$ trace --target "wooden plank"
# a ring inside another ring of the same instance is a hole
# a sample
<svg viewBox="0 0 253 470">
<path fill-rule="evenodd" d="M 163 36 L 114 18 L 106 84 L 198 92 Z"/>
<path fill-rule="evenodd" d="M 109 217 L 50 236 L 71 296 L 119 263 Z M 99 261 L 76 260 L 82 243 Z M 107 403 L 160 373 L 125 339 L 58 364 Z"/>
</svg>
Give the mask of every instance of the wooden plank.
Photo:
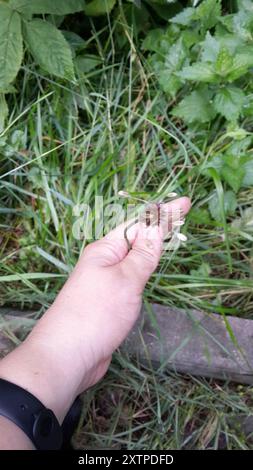
<svg viewBox="0 0 253 470">
<path fill-rule="evenodd" d="M 124 343 L 124 350 L 135 356 L 139 357 L 140 362 L 152 362 L 157 367 L 198 376 L 210 377 L 248 384 L 253 384 L 253 321 L 229 316 L 225 319 L 234 333 L 230 336 L 224 321 L 220 315 L 206 313 L 194 310 L 185 311 L 174 308 L 165 307 L 157 304 L 152 304 L 152 315 L 143 309 L 140 319 Z M 233 334 L 236 340 L 232 339 Z"/>
<path fill-rule="evenodd" d="M 215 314 L 208 314 L 200 311 L 192 310 L 186 311 L 154 304 L 151 306 L 152 314 L 143 308 L 138 322 L 121 348 L 130 355 L 137 357 L 141 363 L 153 362 L 154 366 L 178 372 L 239 382 L 240 383 L 253 384 L 253 321 L 229 316 L 227 320 L 233 333 L 235 340 L 231 338 L 222 316 Z M 0 351 L 2 355 L 15 346 L 15 336 L 11 337 L 10 332 L 14 331 L 19 337 L 23 337 L 25 333 L 33 323 L 34 312 L 14 311 L 10 309 L 0 309 L 0 327 L 2 334 L 0 332 Z"/>
</svg>

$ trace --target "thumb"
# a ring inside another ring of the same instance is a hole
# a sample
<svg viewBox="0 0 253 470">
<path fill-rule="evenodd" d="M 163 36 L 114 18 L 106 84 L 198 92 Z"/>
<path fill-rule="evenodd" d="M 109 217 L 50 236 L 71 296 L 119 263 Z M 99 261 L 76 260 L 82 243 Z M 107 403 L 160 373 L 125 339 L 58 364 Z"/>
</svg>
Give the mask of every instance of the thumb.
<svg viewBox="0 0 253 470">
<path fill-rule="evenodd" d="M 120 264 L 126 275 L 134 279 L 137 284 L 140 288 L 142 290 L 151 275 L 155 270 L 159 262 L 162 250 L 163 236 L 162 230 L 160 226 L 156 225 L 147 226 L 143 224 L 139 224 L 139 229 L 131 250 L 126 257 L 122 260 Z"/>
</svg>

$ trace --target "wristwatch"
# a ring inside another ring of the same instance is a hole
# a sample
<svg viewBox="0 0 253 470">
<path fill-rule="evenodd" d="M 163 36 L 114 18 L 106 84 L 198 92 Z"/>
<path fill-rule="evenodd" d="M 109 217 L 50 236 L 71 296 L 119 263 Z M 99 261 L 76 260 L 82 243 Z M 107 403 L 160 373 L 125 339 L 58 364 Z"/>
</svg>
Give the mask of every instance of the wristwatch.
<svg viewBox="0 0 253 470">
<path fill-rule="evenodd" d="M 63 439 L 63 434 L 62 429 L 57 419 L 52 410 L 48 409 L 34 396 L 29 392 L 19 386 L 7 381 L 3 379 L 0 379 L 0 414 L 13 422 L 20 428 L 21 428 L 33 443 L 36 449 L 41 450 L 58 450 L 62 447 Z"/>
</svg>

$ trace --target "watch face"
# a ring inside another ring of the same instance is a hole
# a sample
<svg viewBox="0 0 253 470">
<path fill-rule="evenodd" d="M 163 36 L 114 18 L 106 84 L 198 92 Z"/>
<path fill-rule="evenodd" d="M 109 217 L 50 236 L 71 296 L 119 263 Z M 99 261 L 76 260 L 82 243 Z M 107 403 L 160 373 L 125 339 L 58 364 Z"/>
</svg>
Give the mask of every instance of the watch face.
<svg viewBox="0 0 253 470">
<path fill-rule="evenodd" d="M 38 450 L 51 450 L 60 449 L 62 444 L 62 431 L 60 426 L 54 414 L 51 410 L 47 409 L 43 409 L 38 415 L 36 415 L 33 427 L 33 436 L 34 442 Z"/>
</svg>

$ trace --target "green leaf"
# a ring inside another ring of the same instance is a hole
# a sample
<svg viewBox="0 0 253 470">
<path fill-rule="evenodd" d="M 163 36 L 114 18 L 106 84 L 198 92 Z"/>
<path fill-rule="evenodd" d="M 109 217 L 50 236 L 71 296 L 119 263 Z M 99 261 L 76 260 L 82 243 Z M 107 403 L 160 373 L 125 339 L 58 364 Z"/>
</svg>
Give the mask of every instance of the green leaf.
<svg viewBox="0 0 253 470">
<path fill-rule="evenodd" d="M 247 11 L 240 9 L 237 14 L 226 15 L 221 18 L 221 23 L 225 25 L 227 29 L 239 38 L 245 41 L 251 41 L 252 39 L 253 14 L 253 12 Z"/>
<path fill-rule="evenodd" d="M 77 34 L 71 31 L 60 30 L 69 44 L 73 53 L 75 54 L 75 53 L 80 51 L 86 48 L 86 41 L 81 37 Z"/>
<path fill-rule="evenodd" d="M 192 223 L 200 225 L 206 224 L 206 225 L 210 223 L 211 221 L 209 213 L 207 209 L 197 208 L 199 207 L 193 207 L 191 210 L 190 214 L 190 218 L 191 222 Z"/>
<path fill-rule="evenodd" d="M 190 274 L 195 277 L 207 277 L 211 274 L 211 270 L 212 271 L 210 266 L 209 263 L 204 262 L 196 269 L 194 269 L 190 270 Z"/>
<path fill-rule="evenodd" d="M 251 41 L 253 37 L 252 35 L 253 29 L 253 12 L 239 11 L 234 17 L 233 21 L 234 25 L 233 29 L 235 34 L 240 37 L 244 40 L 247 41 Z"/>
<path fill-rule="evenodd" d="M 201 60 L 204 62 L 216 62 L 220 47 L 220 45 L 216 38 L 212 36 L 208 31 L 205 38 L 205 39 L 202 44 Z"/>
<path fill-rule="evenodd" d="M 1 93 L 0 96 L 0 133 L 3 132 L 6 118 L 8 117 L 9 111 L 7 103 L 5 97 L 5 95 Z"/>
<path fill-rule="evenodd" d="M 168 52 L 165 57 L 165 61 L 164 63 L 165 67 L 171 70 L 175 71 L 180 69 L 186 57 L 186 49 L 183 44 L 181 38 L 170 47 Z"/>
<path fill-rule="evenodd" d="M 230 54 L 228 50 L 226 48 L 222 47 L 218 54 L 215 65 L 215 69 L 217 73 L 221 76 L 227 76 L 230 71 L 233 65 L 233 58 Z"/>
<path fill-rule="evenodd" d="M 0 3 L 0 89 L 8 88 L 8 86 L 15 78 L 21 65 L 23 54 L 23 46 L 21 30 L 21 22 L 19 13 L 14 12 L 6 5 Z"/>
<path fill-rule="evenodd" d="M 90 2 L 85 4 L 84 9 L 85 13 L 89 16 L 97 16 L 105 14 L 110 12 L 113 8 L 116 2 L 116 0 L 93 0 Z"/>
<path fill-rule="evenodd" d="M 169 72 L 169 70 L 163 70 L 159 75 L 159 76 L 158 80 L 160 85 L 164 92 L 172 96 L 173 97 L 175 97 L 177 93 L 181 86 L 181 82 L 179 78 L 175 76 L 175 74 Z"/>
<path fill-rule="evenodd" d="M 237 207 L 237 201 L 236 196 L 234 192 L 229 190 L 224 193 L 224 209 L 225 215 L 232 215 L 234 214 Z M 222 223 L 223 219 L 223 218 L 218 196 L 216 191 L 211 199 L 210 198 L 209 205 L 209 210 L 213 218 L 214 219 Z"/>
<path fill-rule="evenodd" d="M 236 194 L 241 187 L 245 173 L 245 169 L 242 166 L 238 168 L 237 169 L 236 171 L 230 167 L 226 165 L 222 168 L 221 174 L 223 178 L 229 185 L 234 191 Z"/>
<path fill-rule="evenodd" d="M 85 56 L 77 56 L 74 62 L 79 72 L 83 73 L 87 73 L 94 69 L 100 64 L 101 64 L 101 59 L 99 56 L 93 55 L 89 55 Z"/>
<path fill-rule="evenodd" d="M 245 172 L 244 177 L 242 181 L 242 187 L 246 187 L 253 186 L 253 158 L 250 162 L 249 160 L 245 165 L 244 163 L 244 170 Z"/>
<path fill-rule="evenodd" d="M 210 29 L 216 25 L 221 15 L 221 0 L 205 0 L 197 7 L 196 12 L 196 17 L 200 20 L 201 24 L 201 27 L 206 30 Z"/>
<path fill-rule="evenodd" d="M 173 109 L 172 114 L 184 120 L 185 122 L 190 123 L 196 122 L 203 123 L 211 121 L 215 116 L 216 113 L 212 105 L 211 100 L 211 94 L 206 90 L 201 90 L 197 91 L 193 91 L 190 95 L 187 96 Z"/>
<path fill-rule="evenodd" d="M 238 5 L 238 9 L 241 9 L 242 8 L 246 10 L 247 11 L 253 12 L 253 5 L 252 0 L 237 0 Z"/>
<path fill-rule="evenodd" d="M 10 0 L 9 5 L 14 9 L 21 13 L 26 14 L 47 14 L 64 15 L 77 12 L 79 11 L 83 11 L 84 7 L 84 0 Z"/>
<path fill-rule="evenodd" d="M 181 25 L 186 26 L 188 26 L 193 20 L 195 16 L 195 9 L 190 7 L 188 8 L 183 9 L 183 11 L 179 13 L 172 18 L 171 17 L 170 22 Z"/>
<path fill-rule="evenodd" d="M 40 19 L 36 19 L 25 23 L 25 39 L 30 50 L 35 60 L 44 70 L 53 75 L 70 80 L 74 80 L 74 69 L 70 47 L 63 35 L 56 27 L 49 23 Z"/>
<path fill-rule="evenodd" d="M 145 50 L 151 51 L 160 52 L 160 43 L 165 36 L 165 30 L 160 28 L 158 28 L 149 31 L 142 43 L 142 49 Z"/>
<path fill-rule="evenodd" d="M 236 87 L 229 86 L 219 89 L 215 96 L 214 101 L 214 106 L 217 112 L 223 116 L 229 121 L 233 121 L 238 119 L 241 112 L 243 108 L 243 105 L 245 100 L 245 96 L 242 90 Z"/>
<path fill-rule="evenodd" d="M 184 67 L 181 71 L 177 73 L 177 76 L 184 80 L 186 80 L 202 82 L 210 83 L 216 81 L 216 75 L 213 69 L 213 66 L 203 62 L 199 62 L 201 63 L 196 63 L 190 66 L 188 66 Z"/>
<path fill-rule="evenodd" d="M 233 60 L 233 64 L 229 73 L 227 77 L 229 81 L 233 81 L 239 78 L 248 72 L 249 68 L 253 66 L 253 54 L 246 53 L 242 53 L 236 55 Z"/>
<path fill-rule="evenodd" d="M 164 59 L 164 64 L 160 65 L 156 64 L 155 67 L 160 85 L 164 91 L 174 97 L 181 86 L 181 81 L 178 77 L 176 73 L 181 67 L 184 62 L 187 55 L 187 51 L 183 43 L 181 37 L 177 42 L 170 47 Z"/>
</svg>

